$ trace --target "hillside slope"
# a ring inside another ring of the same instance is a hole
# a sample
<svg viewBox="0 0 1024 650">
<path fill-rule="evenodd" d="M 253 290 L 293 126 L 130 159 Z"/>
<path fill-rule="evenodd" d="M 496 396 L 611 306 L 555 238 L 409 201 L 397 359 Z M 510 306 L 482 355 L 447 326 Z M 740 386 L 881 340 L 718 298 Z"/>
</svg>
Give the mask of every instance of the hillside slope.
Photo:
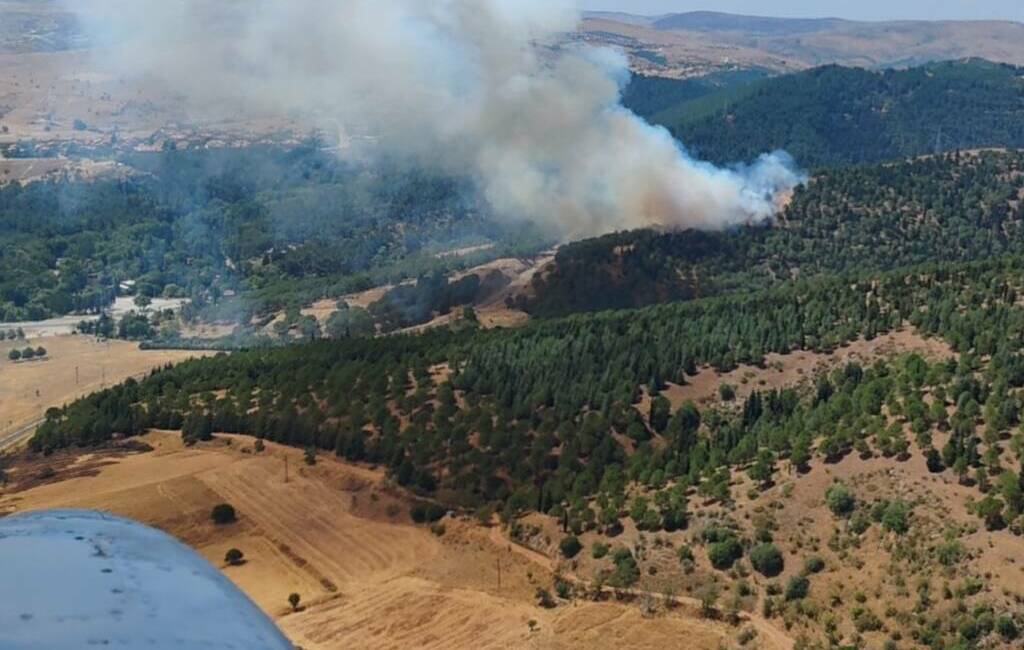
<svg viewBox="0 0 1024 650">
<path fill-rule="evenodd" d="M 985 152 L 977 154 L 953 154 L 895 163 L 826 171 L 798 190 L 774 224 L 714 233 L 689 231 L 660 233 L 645 231 L 621 233 L 566 245 L 559 250 L 553 266 L 534 276 L 532 292 L 519 301 L 520 306 L 537 316 L 555 316 L 581 311 L 637 307 L 655 303 L 722 294 L 739 289 L 756 290 L 785 280 L 842 272 L 871 273 L 909 264 L 986 259 L 1001 253 L 1024 251 L 1020 234 L 1024 224 L 1024 155 L 1020 152 Z"/>
<path fill-rule="evenodd" d="M 752 294 L 536 323 L 514 332 L 444 333 L 246 352 L 186 363 L 53 411 L 32 442 L 38 463 L 65 447 L 105 445 L 116 432 L 132 435 L 148 427 L 182 429 L 186 444 L 202 444 L 215 431 L 237 431 L 349 459 L 384 465 L 393 481 L 487 521 L 498 512 L 519 544 L 568 561 L 550 587 L 538 585 L 536 602 L 555 606 L 576 599 L 601 601 L 611 589 L 652 616 L 685 592 L 702 599 L 704 613 L 742 622 L 744 616 L 766 618 L 813 644 L 898 642 L 898 647 L 1013 647 L 1023 615 L 1018 584 L 1003 570 L 1018 551 L 1024 527 L 1021 415 L 1024 360 L 1018 347 L 1024 331 L 1022 259 L 1018 256 L 984 263 L 919 267 L 860 280 L 841 277 L 819 282 L 798 282 Z M 230 472 L 218 472 L 210 486 L 266 520 L 268 484 L 258 481 L 232 492 Z M 677 396 L 707 371 L 705 363 L 722 373 L 740 370 L 744 393 L 720 379 L 719 398 L 698 403 Z M 793 350 L 815 353 L 823 367 L 806 366 L 795 383 L 772 381 Z M 894 354 L 864 354 L 878 338 L 896 343 Z M 327 612 L 306 630 L 324 630 L 342 614 Z M 402 597 L 391 590 L 371 597 L 389 604 Z M 310 503 L 323 505 L 329 497 L 309 491 Z M 408 610 L 388 604 L 396 617 Z"/>
</svg>

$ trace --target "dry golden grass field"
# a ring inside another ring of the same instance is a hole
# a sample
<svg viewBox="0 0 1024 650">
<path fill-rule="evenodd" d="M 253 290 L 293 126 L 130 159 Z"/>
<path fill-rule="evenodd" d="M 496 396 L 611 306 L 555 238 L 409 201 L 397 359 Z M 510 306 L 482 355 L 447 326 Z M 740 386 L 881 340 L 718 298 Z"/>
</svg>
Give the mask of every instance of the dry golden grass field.
<svg viewBox="0 0 1024 650">
<path fill-rule="evenodd" d="M 6 433 L 40 419 L 47 408 L 62 405 L 88 394 L 166 365 L 202 355 L 196 352 L 140 350 L 138 344 L 122 341 L 99 341 L 92 337 L 71 335 L 18 341 L 0 341 L 0 439 Z M 22 348 L 43 346 L 49 354 L 43 359 L 15 363 L 7 360 L 10 348 Z"/>
<path fill-rule="evenodd" d="M 378 472 L 322 457 L 314 468 L 302 463 L 302 452 L 271 444 L 261 453 L 253 453 L 251 439 L 225 436 L 197 448 L 185 449 L 176 433 L 154 432 L 140 439 L 152 451 L 122 451 L 25 461 L 11 470 L 9 487 L 0 493 L 0 514 L 47 508 L 93 508 L 131 517 L 169 532 L 199 550 L 274 618 L 295 643 L 308 650 L 346 648 L 657 648 L 672 647 L 717 648 L 737 634 L 731 625 L 700 619 L 692 607 L 682 604 L 673 610 L 645 616 L 634 602 L 576 602 L 549 610 L 536 606 L 535 589 L 552 584 L 551 561 L 512 545 L 500 532 L 466 520 L 447 519 L 441 537 L 409 522 L 407 499 Z M 229 501 L 239 513 L 238 523 L 221 527 L 212 525 L 209 514 L 213 504 Z M 234 547 L 245 552 L 245 564 L 226 567 L 224 553 Z M 292 612 L 286 599 L 293 591 L 303 596 L 299 612 Z M 55 476 L 39 479 L 43 466 L 54 470 Z M 759 647 L 782 648 L 769 642 Z"/>
</svg>

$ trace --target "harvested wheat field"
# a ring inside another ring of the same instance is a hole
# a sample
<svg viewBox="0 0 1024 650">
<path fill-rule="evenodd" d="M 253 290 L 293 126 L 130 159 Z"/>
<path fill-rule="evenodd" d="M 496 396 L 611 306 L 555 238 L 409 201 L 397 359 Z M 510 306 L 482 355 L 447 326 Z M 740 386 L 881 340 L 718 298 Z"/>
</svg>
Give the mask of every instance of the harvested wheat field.
<svg viewBox="0 0 1024 650">
<path fill-rule="evenodd" d="M 551 585 L 553 561 L 509 543 L 500 531 L 468 520 L 445 518 L 443 535 L 410 523 L 408 498 L 389 484 L 382 473 L 321 457 L 315 466 L 306 466 L 299 451 L 270 444 L 257 454 L 249 438 L 226 436 L 194 448 L 185 448 L 175 432 L 153 432 L 119 448 L 85 455 L 59 453 L 49 458 L 25 456 L 10 470 L 8 487 L 0 493 L 0 513 L 67 507 L 105 510 L 156 526 L 198 549 L 273 617 L 296 644 L 308 650 L 343 648 L 662 648 L 687 638 L 687 648 L 716 648 L 736 635 L 736 627 L 698 618 L 689 605 L 645 616 L 634 601 L 577 602 L 550 609 L 537 607 L 536 588 Z M 235 506 L 238 522 L 216 527 L 210 520 L 211 508 L 222 501 Z M 242 550 L 246 559 L 240 566 L 226 566 L 224 556 L 231 547 Z M 299 610 L 292 612 L 287 596 L 293 592 L 301 595 Z M 763 637 L 764 648 L 789 647 Z"/>
<path fill-rule="evenodd" d="M 44 410 L 52 406 L 59 406 L 106 387 L 115 385 L 131 377 L 137 377 L 162 366 L 206 354 L 201 352 L 141 350 L 138 344 L 122 341 L 99 341 L 93 337 L 69 335 L 28 340 L 0 340 L 0 445 L 4 435 L 41 419 Z M 34 347 L 44 346 L 47 352 L 46 358 L 14 363 L 8 360 L 8 351 L 13 348 L 20 349 L 30 345 Z"/>
</svg>

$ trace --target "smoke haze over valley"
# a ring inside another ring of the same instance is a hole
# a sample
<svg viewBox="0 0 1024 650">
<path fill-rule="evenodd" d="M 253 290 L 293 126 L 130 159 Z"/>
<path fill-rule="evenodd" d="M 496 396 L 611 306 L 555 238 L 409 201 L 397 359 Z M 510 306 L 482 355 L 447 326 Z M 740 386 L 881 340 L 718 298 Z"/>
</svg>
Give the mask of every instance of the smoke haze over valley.
<svg viewBox="0 0 1024 650">
<path fill-rule="evenodd" d="M 691 158 L 665 130 L 650 126 L 621 105 L 620 94 L 630 75 L 627 58 L 613 49 L 567 44 L 565 36 L 576 28 L 580 15 L 571 1 L 454 0 L 426 3 L 409 0 L 383 0 L 229 3 L 105 0 L 99 3 L 72 3 L 95 41 L 116 44 L 97 53 L 129 79 L 149 78 L 182 95 L 193 118 L 237 115 L 287 115 L 349 143 L 352 135 L 364 150 L 347 152 L 396 157 L 449 174 L 469 176 L 499 216 L 536 221 L 561 236 L 589 235 L 644 226 L 715 229 L 768 220 L 776 211 L 776 197 L 802 180 L 786 153 L 768 152 L 749 164 L 722 170 Z"/>
</svg>

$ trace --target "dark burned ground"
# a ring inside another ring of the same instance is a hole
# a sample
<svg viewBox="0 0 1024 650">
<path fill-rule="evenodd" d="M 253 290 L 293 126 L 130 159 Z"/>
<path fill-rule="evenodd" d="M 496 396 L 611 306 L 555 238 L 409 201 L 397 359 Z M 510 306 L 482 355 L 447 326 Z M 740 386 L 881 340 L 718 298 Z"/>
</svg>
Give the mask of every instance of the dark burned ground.
<svg viewBox="0 0 1024 650">
<path fill-rule="evenodd" d="M 60 451 L 47 456 L 26 451 L 4 457 L 0 463 L 0 467 L 6 468 L 6 485 L 2 490 L 8 494 L 16 494 L 44 485 L 61 482 L 74 478 L 97 476 L 104 467 L 115 463 L 121 458 L 153 451 L 152 447 L 138 440 L 124 440 L 113 442 L 90 450 L 84 454 L 79 448 Z"/>
</svg>

